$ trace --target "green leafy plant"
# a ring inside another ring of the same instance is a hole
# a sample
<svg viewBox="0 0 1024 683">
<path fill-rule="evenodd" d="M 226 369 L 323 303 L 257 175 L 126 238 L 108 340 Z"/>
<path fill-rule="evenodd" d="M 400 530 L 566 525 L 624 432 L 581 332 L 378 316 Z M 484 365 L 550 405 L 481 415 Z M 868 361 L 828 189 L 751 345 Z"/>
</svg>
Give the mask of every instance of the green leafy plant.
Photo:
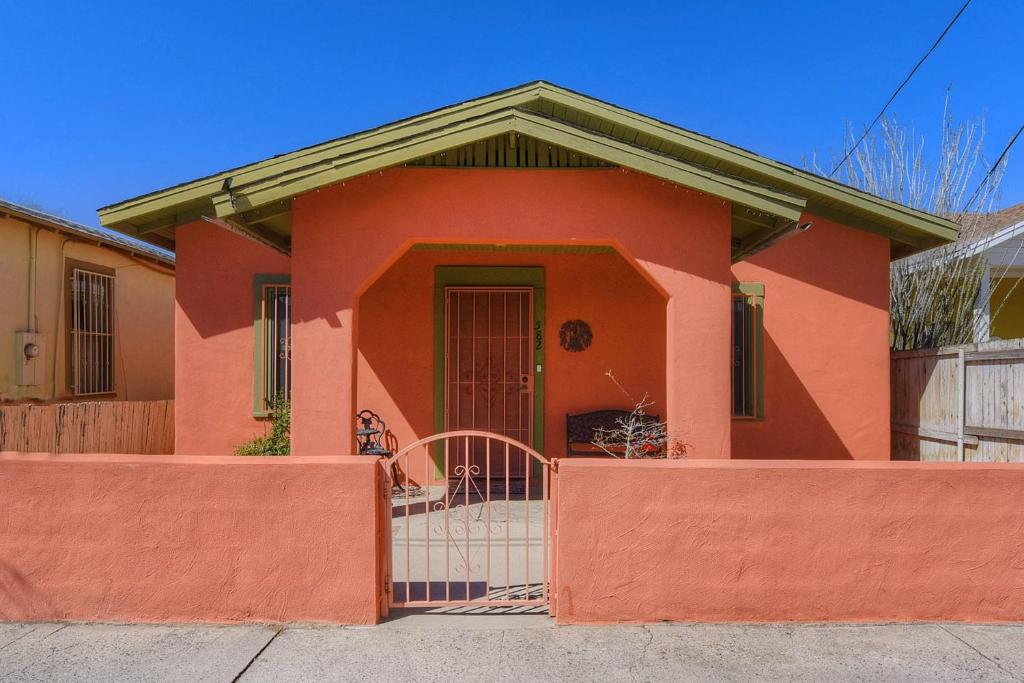
<svg viewBox="0 0 1024 683">
<path fill-rule="evenodd" d="M 257 437 L 237 447 L 234 454 L 245 456 L 284 456 L 290 454 L 290 402 L 282 397 L 277 397 L 272 404 L 271 423 L 271 430 L 269 434 Z"/>
</svg>

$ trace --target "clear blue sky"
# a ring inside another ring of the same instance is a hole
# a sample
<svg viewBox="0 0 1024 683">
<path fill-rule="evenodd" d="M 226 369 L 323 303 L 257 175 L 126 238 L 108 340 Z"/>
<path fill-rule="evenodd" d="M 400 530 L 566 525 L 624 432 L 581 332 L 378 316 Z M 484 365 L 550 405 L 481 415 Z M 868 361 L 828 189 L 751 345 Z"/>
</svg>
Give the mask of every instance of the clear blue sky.
<svg viewBox="0 0 1024 683">
<path fill-rule="evenodd" d="M 799 166 L 812 151 L 835 152 L 841 147 L 845 121 L 864 125 L 957 10 L 962 0 L 832 0 L 590 3 L 533 2 L 412 3 L 178 2 L 6 2 L 0 14 L 0 196 L 33 204 L 89 225 L 97 225 L 96 208 L 125 198 L 531 80 L 545 79 Z M 936 141 L 947 84 L 957 117 L 988 116 L 988 154 L 992 161 L 1024 118 L 1024 59 L 1021 43 L 1024 3 L 1019 0 L 976 0 L 896 102 L 892 110 Z M 1011 158 L 1000 205 L 1024 201 L 1024 140 Z"/>
</svg>

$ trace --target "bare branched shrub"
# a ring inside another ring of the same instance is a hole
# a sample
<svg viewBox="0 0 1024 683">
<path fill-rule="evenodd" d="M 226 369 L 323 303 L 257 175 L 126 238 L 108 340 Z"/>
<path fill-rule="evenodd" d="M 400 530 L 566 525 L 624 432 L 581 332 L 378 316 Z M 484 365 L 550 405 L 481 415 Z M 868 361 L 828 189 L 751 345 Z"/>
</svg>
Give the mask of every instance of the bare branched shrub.
<svg viewBox="0 0 1024 683">
<path fill-rule="evenodd" d="M 618 458 L 681 458 L 686 456 L 687 444 L 670 433 L 667 423 L 651 416 L 646 411 L 654 405 L 646 393 L 640 400 L 634 399 L 625 389 L 610 370 L 604 373 L 630 401 L 634 407 L 629 414 L 616 420 L 616 426 L 612 428 L 596 428 L 592 444 L 608 454 Z"/>
<path fill-rule="evenodd" d="M 933 162 L 926 153 L 925 136 L 887 114 L 876 131 L 869 135 L 838 169 L 833 178 L 880 197 L 948 218 L 962 225 L 959 241 L 892 262 L 890 271 L 891 347 L 900 350 L 972 343 L 985 313 L 976 303 L 988 262 L 979 253 L 987 235 L 986 215 L 991 212 L 1006 165 L 1006 157 L 993 168 L 985 163 L 983 148 L 986 132 L 984 118 L 955 123 L 947 94 L 938 144 Z M 847 151 L 857 138 L 852 127 L 848 125 L 846 147 Z M 811 165 L 814 172 L 828 176 L 814 159 Z"/>
</svg>

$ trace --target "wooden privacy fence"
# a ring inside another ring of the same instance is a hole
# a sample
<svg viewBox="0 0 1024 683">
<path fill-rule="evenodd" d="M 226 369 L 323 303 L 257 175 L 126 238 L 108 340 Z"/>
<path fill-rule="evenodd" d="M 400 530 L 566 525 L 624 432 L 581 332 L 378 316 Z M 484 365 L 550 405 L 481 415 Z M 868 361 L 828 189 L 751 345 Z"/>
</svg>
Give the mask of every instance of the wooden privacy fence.
<svg viewBox="0 0 1024 683">
<path fill-rule="evenodd" d="M 113 401 L 46 404 L 29 404 L 0 406 L 0 451 L 76 453 L 172 454 L 174 445 L 173 400 L 154 401 Z"/>
<path fill-rule="evenodd" d="M 1024 462 L 1024 338 L 955 347 L 892 353 L 891 362 L 892 458 L 902 460 L 1016 462 Z"/>
</svg>

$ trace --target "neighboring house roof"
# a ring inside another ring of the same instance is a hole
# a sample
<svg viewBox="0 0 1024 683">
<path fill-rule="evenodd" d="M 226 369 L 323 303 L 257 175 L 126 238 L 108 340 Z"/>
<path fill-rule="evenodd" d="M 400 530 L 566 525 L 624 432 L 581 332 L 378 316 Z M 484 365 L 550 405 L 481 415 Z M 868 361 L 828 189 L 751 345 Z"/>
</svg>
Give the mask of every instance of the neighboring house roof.
<svg viewBox="0 0 1024 683">
<path fill-rule="evenodd" d="M 983 235 L 967 246 L 965 256 L 972 256 L 983 252 L 993 269 L 1001 268 L 1006 272 L 1017 271 L 1024 266 L 1024 202 L 991 214 L 979 223 L 978 231 Z"/>
<path fill-rule="evenodd" d="M 130 255 L 144 257 L 173 268 L 175 264 L 174 253 L 145 242 L 106 229 L 87 226 L 29 207 L 0 198 L 0 217 L 9 217 L 47 229 L 76 236 L 86 241 L 96 243 Z"/>
<path fill-rule="evenodd" d="M 971 231 L 980 236 L 988 236 L 1002 231 L 1008 227 L 1024 222 L 1024 202 L 1000 210 L 980 215 Z"/>
<path fill-rule="evenodd" d="M 172 245 L 176 226 L 204 217 L 289 252 L 291 198 L 303 193 L 386 167 L 423 164 L 423 159 L 509 134 L 520 135 L 592 158 L 674 182 L 731 201 L 734 256 L 756 242 L 788 229 L 807 212 L 886 236 L 894 243 L 894 257 L 914 253 L 956 239 L 960 231 L 957 223 L 870 194 L 725 143 L 548 83 L 538 81 L 154 192 L 98 209 L 103 225 L 161 245 Z"/>
</svg>

